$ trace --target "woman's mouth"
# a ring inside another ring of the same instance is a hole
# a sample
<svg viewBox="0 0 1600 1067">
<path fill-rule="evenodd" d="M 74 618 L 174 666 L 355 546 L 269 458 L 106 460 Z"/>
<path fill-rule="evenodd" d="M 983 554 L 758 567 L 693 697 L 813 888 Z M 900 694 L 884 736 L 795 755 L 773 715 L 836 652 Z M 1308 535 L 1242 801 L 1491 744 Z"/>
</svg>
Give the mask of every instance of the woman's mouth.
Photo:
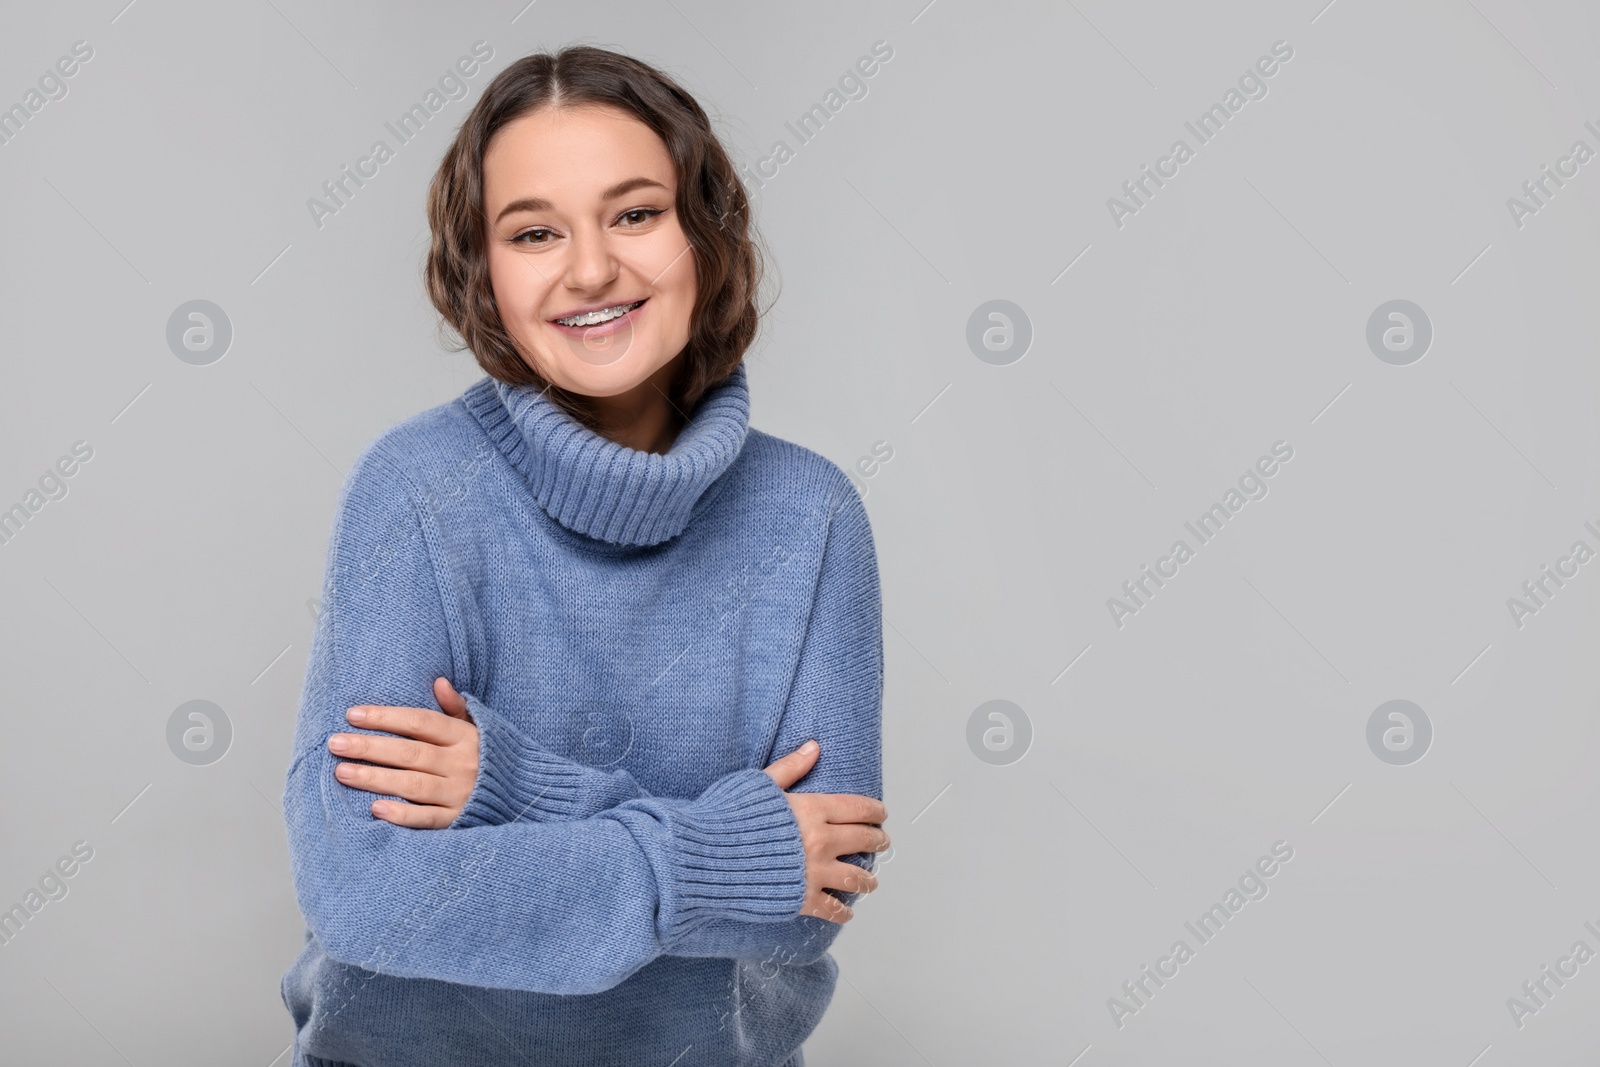
<svg viewBox="0 0 1600 1067">
<path fill-rule="evenodd" d="M 635 302 L 619 304 L 614 306 L 582 314 L 549 320 L 555 325 L 565 330 L 588 333 L 592 332 L 599 328 L 615 326 L 625 321 L 630 321 L 634 313 L 645 304 L 647 300 L 640 300 Z"/>
</svg>

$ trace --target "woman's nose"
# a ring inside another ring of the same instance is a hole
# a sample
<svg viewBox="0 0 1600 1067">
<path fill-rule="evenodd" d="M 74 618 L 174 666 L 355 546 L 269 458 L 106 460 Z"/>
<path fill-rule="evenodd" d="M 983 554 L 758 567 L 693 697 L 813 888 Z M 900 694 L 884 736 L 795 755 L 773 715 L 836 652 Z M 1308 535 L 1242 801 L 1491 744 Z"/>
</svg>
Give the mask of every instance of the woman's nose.
<svg viewBox="0 0 1600 1067">
<path fill-rule="evenodd" d="M 573 235 L 568 270 L 569 282 L 572 288 L 582 290 L 594 290 L 602 288 L 611 281 L 617 271 L 617 263 L 607 239 L 603 234 L 585 231 L 579 231 Z"/>
</svg>

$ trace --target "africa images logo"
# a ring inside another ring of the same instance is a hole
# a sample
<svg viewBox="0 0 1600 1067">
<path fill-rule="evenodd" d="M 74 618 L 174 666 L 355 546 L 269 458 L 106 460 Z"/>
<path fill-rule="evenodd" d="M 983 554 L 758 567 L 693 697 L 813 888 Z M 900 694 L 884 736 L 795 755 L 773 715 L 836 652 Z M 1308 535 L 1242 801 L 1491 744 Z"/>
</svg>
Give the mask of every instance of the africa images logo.
<svg viewBox="0 0 1600 1067">
<path fill-rule="evenodd" d="M 1194 547 L 1181 537 L 1174 542 L 1168 553 L 1155 561 L 1155 571 L 1147 564 L 1143 566 L 1141 576 L 1122 582 L 1122 590 L 1128 600 L 1110 596 L 1106 603 L 1111 619 L 1118 630 L 1123 628 L 1127 617 L 1138 614 L 1166 583 L 1163 579 L 1173 579 L 1179 572 L 1181 567 L 1195 557 L 1199 547 L 1210 543 L 1222 530 L 1225 524 L 1245 507 L 1247 502 L 1264 499 L 1269 493 L 1268 479 L 1274 476 L 1294 455 L 1294 448 L 1281 438 L 1273 444 L 1270 455 L 1263 455 L 1239 477 L 1237 488 L 1229 486 L 1219 502 L 1214 503 L 1193 521 L 1183 523 L 1198 543 Z"/>
<path fill-rule="evenodd" d="M 473 43 L 470 56 L 461 56 L 453 66 L 437 79 L 437 86 L 430 86 L 420 102 L 415 102 L 392 123 L 385 122 L 384 126 L 395 139 L 398 146 L 403 146 L 419 135 L 430 119 L 444 108 L 447 102 L 463 100 L 468 94 L 469 88 L 465 80 L 477 74 L 494 56 L 494 48 L 482 39 Z M 396 157 L 396 148 L 380 137 L 371 146 L 368 154 L 356 160 L 353 173 L 349 164 L 342 166 L 339 176 L 323 183 L 322 190 L 328 201 L 310 197 L 306 204 L 316 228 L 323 229 L 325 217 L 337 214 L 369 180 L 378 176 L 380 167 Z"/>
</svg>

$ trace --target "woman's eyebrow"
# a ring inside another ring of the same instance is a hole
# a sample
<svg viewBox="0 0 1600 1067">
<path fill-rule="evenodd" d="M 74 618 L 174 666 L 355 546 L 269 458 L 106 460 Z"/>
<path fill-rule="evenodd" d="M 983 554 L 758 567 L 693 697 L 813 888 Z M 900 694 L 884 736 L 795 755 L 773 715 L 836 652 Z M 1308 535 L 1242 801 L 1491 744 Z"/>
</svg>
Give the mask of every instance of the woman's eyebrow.
<svg viewBox="0 0 1600 1067">
<path fill-rule="evenodd" d="M 609 201 L 642 187 L 655 187 L 664 191 L 666 187 L 661 183 L 649 178 L 640 176 L 625 180 L 604 191 L 601 196 L 601 201 Z M 553 206 L 548 200 L 536 197 L 526 197 L 508 203 L 498 214 L 495 219 L 496 224 L 506 215 L 518 211 L 539 211 L 552 210 Z"/>
</svg>

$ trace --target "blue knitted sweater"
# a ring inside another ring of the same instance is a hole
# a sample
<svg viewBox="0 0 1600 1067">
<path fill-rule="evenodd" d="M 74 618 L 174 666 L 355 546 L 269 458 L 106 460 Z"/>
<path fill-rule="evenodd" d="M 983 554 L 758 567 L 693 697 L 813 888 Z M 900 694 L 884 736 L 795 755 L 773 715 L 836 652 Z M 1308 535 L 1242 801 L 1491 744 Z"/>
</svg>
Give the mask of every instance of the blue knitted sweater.
<svg viewBox="0 0 1600 1067">
<path fill-rule="evenodd" d="M 826 457 L 752 428 L 744 364 L 703 398 L 667 454 L 642 453 L 585 429 L 536 390 L 482 378 L 458 397 L 389 428 L 359 455 L 341 489 L 283 799 L 295 893 L 309 930 L 280 990 L 297 1029 L 293 1065 L 379 1067 L 504 1065 L 803 1065 L 800 1049 L 832 998 L 838 970 L 827 950 L 843 927 L 803 914 L 805 854 L 785 792 L 760 768 L 814 736 L 822 754 L 795 791 L 882 795 L 880 731 L 883 651 L 877 563 L 867 514 L 850 480 Z M 461 816 L 445 830 L 401 828 L 369 814 L 375 795 L 338 783 L 326 742 L 357 703 L 433 708 L 432 679 L 447 676 L 464 696 L 480 734 L 480 774 Z M 873 853 L 845 859 L 872 870 Z"/>
</svg>

